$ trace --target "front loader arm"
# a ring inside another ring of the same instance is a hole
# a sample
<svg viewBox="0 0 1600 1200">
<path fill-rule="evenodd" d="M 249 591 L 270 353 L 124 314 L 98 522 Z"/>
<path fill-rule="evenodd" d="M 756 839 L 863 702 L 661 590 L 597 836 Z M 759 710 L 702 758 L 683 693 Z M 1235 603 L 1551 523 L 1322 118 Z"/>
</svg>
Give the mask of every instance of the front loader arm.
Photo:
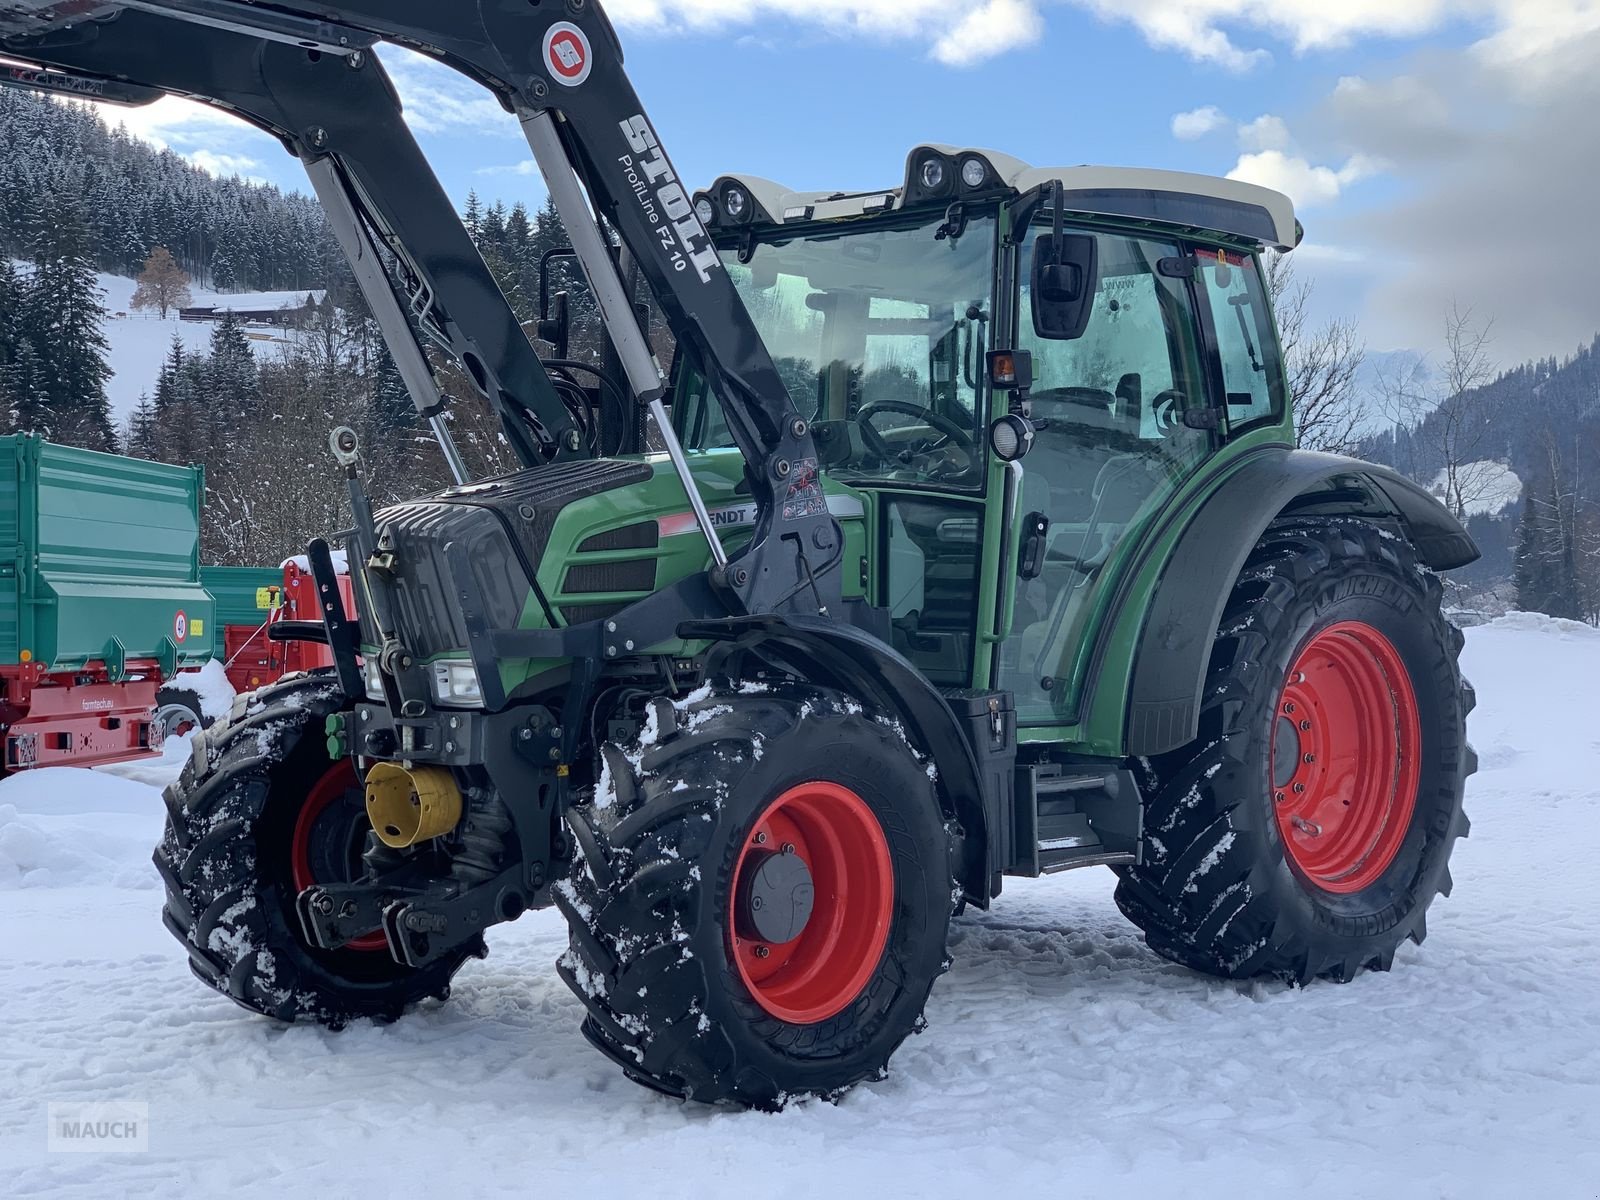
<svg viewBox="0 0 1600 1200">
<path fill-rule="evenodd" d="M 699 498 L 659 403 L 663 384 L 595 214 L 615 227 L 658 300 L 677 339 L 694 353 L 723 403 L 731 434 L 746 460 L 748 484 L 759 511 L 752 540 L 726 567 L 715 529 L 695 504 L 719 567 L 714 576 L 736 606 L 750 612 L 826 612 L 839 601 L 843 538 L 824 501 L 810 426 L 795 406 L 624 70 L 621 48 L 597 0 L 450 0 L 364 0 L 257 3 L 238 0 L 0 0 L 0 32 L 9 19 L 56 25 L 108 12 L 154 12 L 209 30 L 228 29 L 328 56 L 354 58 L 376 39 L 409 47 L 454 68 L 494 91 L 521 123 L 572 239 L 634 391 L 654 412 L 692 500 Z"/>
<path fill-rule="evenodd" d="M 277 137 L 302 161 L 421 415 L 432 422 L 459 483 L 465 474 L 441 416 L 441 393 L 408 315 L 459 361 L 499 417 L 508 441 L 526 466 L 586 453 L 584 439 L 406 125 L 393 87 L 364 38 L 348 56 L 312 54 L 304 48 L 136 9 L 27 36 L 15 32 L 22 18 L 10 10 L 18 0 L 0 0 L 0 51 L 55 68 L 54 73 L 8 68 L 0 83 L 123 103 L 144 103 L 166 92 L 221 106 Z M 380 260 L 379 245 L 397 258 L 408 285 L 399 292 Z"/>
</svg>

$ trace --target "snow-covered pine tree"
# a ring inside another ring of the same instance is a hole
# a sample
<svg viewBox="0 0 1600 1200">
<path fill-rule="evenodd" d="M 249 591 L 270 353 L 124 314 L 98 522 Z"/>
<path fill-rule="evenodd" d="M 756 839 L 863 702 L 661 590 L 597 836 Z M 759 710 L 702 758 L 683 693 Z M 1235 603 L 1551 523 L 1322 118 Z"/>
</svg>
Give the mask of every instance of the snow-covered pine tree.
<svg viewBox="0 0 1600 1200">
<path fill-rule="evenodd" d="M 23 315 L 24 335 L 33 345 L 44 373 L 45 408 L 36 430 L 61 443 L 99 450 L 113 450 L 116 443 L 105 386 L 112 373 L 107 358 L 109 346 L 101 330 L 106 316 L 103 297 L 89 253 L 88 226 L 79 203 L 70 198 L 59 199 L 47 230 L 41 233 L 35 247 L 34 269 L 29 278 Z"/>
<path fill-rule="evenodd" d="M 148 394 L 143 394 L 129 418 L 123 442 L 124 453 L 132 456 L 160 462 L 163 458 L 160 426 L 154 402 Z"/>
<path fill-rule="evenodd" d="M 1517 606 L 1524 611 L 1544 611 L 1550 592 L 1549 565 L 1546 545 L 1547 529 L 1532 489 L 1528 487 L 1523 500 L 1514 559 L 1514 583 L 1517 593 Z"/>
<path fill-rule="evenodd" d="M 49 402 L 43 367 L 30 339 L 22 337 L 14 348 L 11 361 L 0 368 L 0 413 L 7 422 L 7 432 L 30 432 L 40 430 L 45 424 Z"/>
</svg>

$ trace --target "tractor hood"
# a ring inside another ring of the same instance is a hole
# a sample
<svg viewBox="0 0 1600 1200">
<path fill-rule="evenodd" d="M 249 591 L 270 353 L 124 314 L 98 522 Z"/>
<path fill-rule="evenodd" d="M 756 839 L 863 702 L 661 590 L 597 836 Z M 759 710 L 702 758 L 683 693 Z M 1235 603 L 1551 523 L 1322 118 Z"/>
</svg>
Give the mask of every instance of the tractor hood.
<svg viewBox="0 0 1600 1200">
<path fill-rule="evenodd" d="M 395 563 L 393 574 L 398 619 L 405 639 L 416 657 L 426 660 L 465 652 L 469 637 L 446 547 L 463 546 L 490 626 L 499 630 L 553 625 L 552 611 L 535 585 L 558 517 L 571 505 L 600 494 L 646 482 L 653 476 L 652 466 L 642 461 L 601 460 L 564 463 L 453 489 L 429 499 L 394 506 L 376 514 L 378 533 L 392 540 Z"/>
</svg>

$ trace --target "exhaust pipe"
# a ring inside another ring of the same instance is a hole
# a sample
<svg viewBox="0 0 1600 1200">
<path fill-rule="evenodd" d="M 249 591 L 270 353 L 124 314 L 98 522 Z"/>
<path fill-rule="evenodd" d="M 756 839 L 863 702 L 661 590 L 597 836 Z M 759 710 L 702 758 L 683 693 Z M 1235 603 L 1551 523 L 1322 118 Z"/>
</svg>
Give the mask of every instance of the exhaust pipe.
<svg viewBox="0 0 1600 1200">
<path fill-rule="evenodd" d="M 422 767 L 409 770 L 395 763 L 381 761 L 372 767 L 366 778 L 366 810 L 374 830 L 381 841 L 391 849 L 406 849 L 449 833 L 460 822 L 463 806 L 462 794 L 448 769 L 436 767 Z"/>
</svg>

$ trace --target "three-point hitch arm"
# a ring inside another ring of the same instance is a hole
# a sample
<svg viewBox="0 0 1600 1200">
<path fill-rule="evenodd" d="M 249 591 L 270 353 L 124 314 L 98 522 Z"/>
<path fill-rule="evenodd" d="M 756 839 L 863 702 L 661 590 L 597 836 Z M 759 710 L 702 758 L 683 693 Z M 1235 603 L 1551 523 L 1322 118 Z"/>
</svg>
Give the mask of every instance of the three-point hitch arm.
<svg viewBox="0 0 1600 1200">
<path fill-rule="evenodd" d="M 532 465 L 586 452 L 581 432 L 523 334 L 402 120 L 400 103 L 371 50 L 381 40 L 422 52 L 490 88 L 519 121 L 564 222 L 637 401 L 650 406 L 714 554 L 713 579 L 736 611 L 827 615 L 837 602 L 843 538 L 825 503 L 809 423 L 794 406 L 625 71 L 620 45 L 597 0 L 364 0 L 255 3 L 250 0 L 0 0 L 0 54 L 70 75 L 63 90 L 137 101 L 146 88 L 213 102 L 271 131 L 302 159 L 423 415 L 438 417 L 438 392 L 404 310 L 457 356 L 499 415 L 525 463 Z M 596 214 L 615 227 L 661 306 L 675 336 L 695 357 L 722 401 L 759 512 L 753 539 L 731 562 L 723 550 L 662 407 L 663 382 Z M 377 258 L 380 243 L 396 256 L 409 286 L 397 294 Z"/>
</svg>

